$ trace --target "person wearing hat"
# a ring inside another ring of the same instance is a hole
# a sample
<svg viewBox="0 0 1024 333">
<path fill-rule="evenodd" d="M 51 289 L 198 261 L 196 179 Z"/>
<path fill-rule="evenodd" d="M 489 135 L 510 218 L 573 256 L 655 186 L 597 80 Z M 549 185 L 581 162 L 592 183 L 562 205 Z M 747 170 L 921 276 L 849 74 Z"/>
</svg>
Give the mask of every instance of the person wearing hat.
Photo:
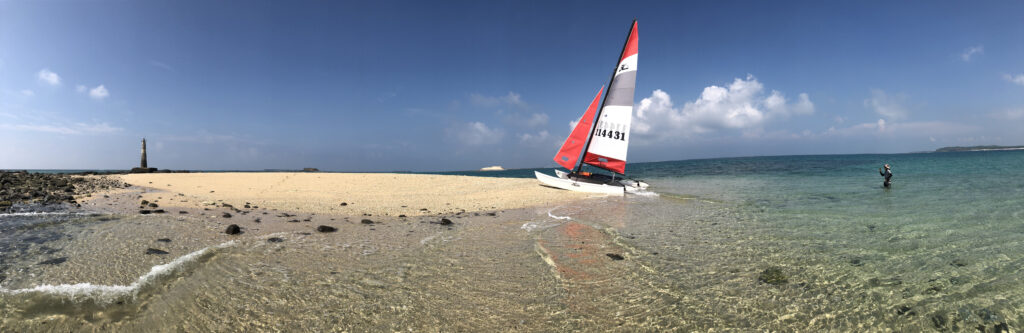
<svg viewBox="0 0 1024 333">
<path fill-rule="evenodd" d="M 879 171 L 880 175 L 884 177 L 883 187 L 888 188 L 891 186 L 891 179 L 893 175 L 889 164 L 885 164 L 884 167 L 884 172 L 880 167 Z"/>
</svg>

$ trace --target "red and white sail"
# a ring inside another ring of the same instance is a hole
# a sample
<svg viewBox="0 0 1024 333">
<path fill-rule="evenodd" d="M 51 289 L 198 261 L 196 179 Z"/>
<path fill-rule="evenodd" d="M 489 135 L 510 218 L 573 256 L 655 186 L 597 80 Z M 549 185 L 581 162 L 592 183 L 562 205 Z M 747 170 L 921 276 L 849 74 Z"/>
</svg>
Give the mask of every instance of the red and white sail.
<svg viewBox="0 0 1024 333">
<path fill-rule="evenodd" d="M 629 140 L 631 136 L 630 129 L 636 78 L 638 49 L 637 32 L 637 23 L 634 21 L 606 97 L 591 135 L 591 140 L 584 156 L 584 163 L 621 174 L 625 172 L 625 167 Z"/>
<path fill-rule="evenodd" d="M 570 170 L 574 169 L 583 150 L 597 110 L 600 103 L 600 98 L 604 89 L 603 85 L 592 102 L 570 134 L 554 158 L 557 163 Z"/>
</svg>

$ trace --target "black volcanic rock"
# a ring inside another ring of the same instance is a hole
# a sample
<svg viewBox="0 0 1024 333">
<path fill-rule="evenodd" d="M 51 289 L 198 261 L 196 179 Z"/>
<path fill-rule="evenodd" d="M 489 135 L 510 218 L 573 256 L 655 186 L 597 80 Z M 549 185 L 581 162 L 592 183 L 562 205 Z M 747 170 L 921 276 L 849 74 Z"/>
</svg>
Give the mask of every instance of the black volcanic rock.
<svg viewBox="0 0 1024 333">
<path fill-rule="evenodd" d="M 225 233 L 230 235 L 234 235 L 242 233 L 239 226 L 235 224 L 231 224 L 226 228 Z"/>
<path fill-rule="evenodd" d="M 316 230 L 319 232 L 326 233 L 334 232 L 337 231 L 337 228 L 329 226 L 321 225 L 319 226 L 318 226 Z"/>
<path fill-rule="evenodd" d="M 433 224 L 446 225 L 452 225 L 453 223 L 450 219 L 444 218 L 443 218 L 439 221 L 433 222 L 429 222 Z"/>
<path fill-rule="evenodd" d="M 149 255 L 151 254 L 160 255 L 164 255 L 169 254 L 169 252 L 159 249 L 152 248 L 148 248 L 145 253 L 145 254 Z"/>
</svg>

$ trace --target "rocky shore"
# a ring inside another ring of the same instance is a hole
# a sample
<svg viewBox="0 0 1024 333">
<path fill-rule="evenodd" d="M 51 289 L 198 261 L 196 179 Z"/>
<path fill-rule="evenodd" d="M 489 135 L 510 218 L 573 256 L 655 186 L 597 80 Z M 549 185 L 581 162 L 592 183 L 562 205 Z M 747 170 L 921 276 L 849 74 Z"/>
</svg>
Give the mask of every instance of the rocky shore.
<svg viewBox="0 0 1024 333">
<path fill-rule="evenodd" d="M 64 205 L 78 206 L 78 197 L 89 196 L 95 192 L 129 186 L 116 177 L 85 175 L 29 173 L 25 171 L 0 171 L 0 214 L 16 210 L 33 210 L 32 207 L 50 207 Z"/>
</svg>

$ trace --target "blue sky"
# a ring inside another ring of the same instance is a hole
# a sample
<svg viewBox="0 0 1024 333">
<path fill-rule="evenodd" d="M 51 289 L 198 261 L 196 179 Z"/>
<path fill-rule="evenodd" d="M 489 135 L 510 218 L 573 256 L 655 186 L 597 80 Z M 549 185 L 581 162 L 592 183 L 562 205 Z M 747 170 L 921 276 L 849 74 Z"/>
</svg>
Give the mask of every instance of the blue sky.
<svg viewBox="0 0 1024 333">
<path fill-rule="evenodd" d="M 148 137 L 150 166 L 174 169 L 248 169 L 316 167 L 336 171 L 465 170 L 487 166 L 524 167 L 556 166 L 551 158 L 598 89 L 606 84 L 632 18 L 639 20 L 639 65 L 630 162 L 759 155 L 910 152 L 955 145 L 1024 145 L 1024 2 L 710 2 L 706 3 L 489 1 L 397 2 L 59 1 L 0 1 L 0 168 L 128 168 L 138 163 L 139 138 Z"/>
</svg>

